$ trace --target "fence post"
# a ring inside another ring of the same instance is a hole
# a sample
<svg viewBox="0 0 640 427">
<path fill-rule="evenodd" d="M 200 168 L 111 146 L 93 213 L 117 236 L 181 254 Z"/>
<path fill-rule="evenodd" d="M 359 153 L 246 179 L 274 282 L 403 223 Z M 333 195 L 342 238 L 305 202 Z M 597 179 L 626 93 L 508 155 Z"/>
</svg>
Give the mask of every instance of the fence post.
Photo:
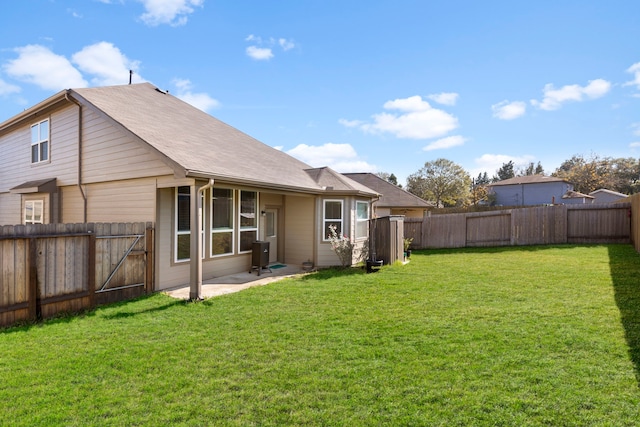
<svg viewBox="0 0 640 427">
<path fill-rule="evenodd" d="M 145 292 L 150 293 L 154 291 L 154 262 L 155 258 L 154 245 L 154 228 L 150 226 L 147 226 L 145 232 Z"/>
<path fill-rule="evenodd" d="M 89 303 L 90 309 L 94 308 L 96 304 L 96 295 L 95 291 L 96 275 L 96 236 L 93 231 L 89 236 L 87 259 L 87 285 L 89 296 Z"/>
<path fill-rule="evenodd" d="M 40 315 L 40 308 L 38 302 L 39 294 L 38 296 L 37 275 L 37 245 L 36 238 L 32 237 L 27 239 L 28 249 L 28 261 L 27 259 L 28 267 L 27 269 L 28 273 L 28 297 L 28 314 L 29 320 L 33 321 L 37 320 Z"/>
</svg>

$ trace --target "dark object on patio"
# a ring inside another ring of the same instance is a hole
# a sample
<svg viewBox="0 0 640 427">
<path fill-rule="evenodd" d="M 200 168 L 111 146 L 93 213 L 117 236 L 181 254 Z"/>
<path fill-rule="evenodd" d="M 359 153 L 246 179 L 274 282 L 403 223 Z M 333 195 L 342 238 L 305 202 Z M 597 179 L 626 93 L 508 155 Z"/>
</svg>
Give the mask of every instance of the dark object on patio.
<svg viewBox="0 0 640 427">
<path fill-rule="evenodd" d="M 376 260 L 368 259 L 366 262 L 366 269 L 367 273 L 377 272 L 382 266 L 383 264 L 383 260 Z"/>
</svg>

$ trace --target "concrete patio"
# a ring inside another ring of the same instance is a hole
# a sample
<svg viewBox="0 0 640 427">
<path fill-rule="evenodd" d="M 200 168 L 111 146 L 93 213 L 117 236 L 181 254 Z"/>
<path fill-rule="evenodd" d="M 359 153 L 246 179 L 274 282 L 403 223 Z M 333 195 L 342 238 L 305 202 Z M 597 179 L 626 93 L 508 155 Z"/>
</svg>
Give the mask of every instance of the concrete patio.
<svg viewBox="0 0 640 427">
<path fill-rule="evenodd" d="M 286 265 L 276 268 L 271 268 L 271 271 L 263 268 L 259 276 L 255 270 L 250 273 L 248 271 L 226 276 L 219 277 L 208 280 L 204 280 L 202 286 L 202 298 L 209 298 L 240 291 L 255 286 L 261 286 L 281 280 L 288 277 L 292 277 L 306 273 L 301 266 L 295 265 Z M 164 291 L 164 293 L 175 298 L 188 300 L 190 292 L 189 283 L 181 286 L 170 289 Z M 279 266 L 284 264 L 273 264 Z"/>
</svg>

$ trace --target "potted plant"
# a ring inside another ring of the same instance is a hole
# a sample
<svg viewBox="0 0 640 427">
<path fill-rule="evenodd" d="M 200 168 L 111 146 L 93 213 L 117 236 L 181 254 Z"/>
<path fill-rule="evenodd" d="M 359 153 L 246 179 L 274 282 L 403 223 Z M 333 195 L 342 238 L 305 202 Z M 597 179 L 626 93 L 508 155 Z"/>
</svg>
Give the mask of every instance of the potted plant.
<svg viewBox="0 0 640 427">
<path fill-rule="evenodd" d="M 413 240 L 413 238 L 406 238 L 403 240 L 404 246 L 404 250 L 405 258 L 409 259 L 411 255 L 411 251 L 410 247 Z"/>
</svg>

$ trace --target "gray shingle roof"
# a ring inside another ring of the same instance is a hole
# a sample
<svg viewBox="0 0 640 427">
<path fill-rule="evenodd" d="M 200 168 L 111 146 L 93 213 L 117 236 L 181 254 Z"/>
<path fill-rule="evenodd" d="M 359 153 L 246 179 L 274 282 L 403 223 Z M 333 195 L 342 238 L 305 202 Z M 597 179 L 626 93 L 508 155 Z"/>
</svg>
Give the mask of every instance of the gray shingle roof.
<svg viewBox="0 0 640 427">
<path fill-rule="evenodd" d="M 491 186 L 516 185 L 527 184 L 531 184 L 551 182 L 569 182 L 563 179 L 551 176 L 541 175 L 528 175 L 526 176 L 518 176 L 513 178 L 502 180 L 488 185 Z"/>
<path fill-rule="evenodd" d="M 431 202 L 429 202 L 387 181 L 372 173 L 345 173 L 344 175 L 381 194 L 380 200 L 376 201 L 376 205 L 380 207 L 407 208 L 427 208 L 436 206 Z"/>
<path fill-rule="evenodd" d="M 248 135 L 148 83 L 128 85 L 77 89 L 69 90 L 70 95 L 82 102 L 93 106 L 145 142 L 172 162 L 174 168 L 183 169 L 175 172 L 191 176 L 211 177 L 221 181 L 242 183 L 305 192 L 323 192 L 325 186 L 309 173 L 311 166 Z M 343 182 L 344 191 L 375 193 L 356 183 Z"/>
</svg>

